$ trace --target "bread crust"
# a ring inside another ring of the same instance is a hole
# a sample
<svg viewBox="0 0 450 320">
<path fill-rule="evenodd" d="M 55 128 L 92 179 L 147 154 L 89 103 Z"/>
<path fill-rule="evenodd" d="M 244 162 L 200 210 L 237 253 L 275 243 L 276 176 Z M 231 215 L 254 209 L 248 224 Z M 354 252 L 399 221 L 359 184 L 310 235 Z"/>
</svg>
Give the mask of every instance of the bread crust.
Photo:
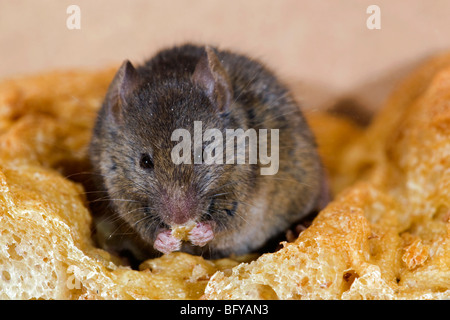
<svg viewBox="0 0 450 320">
<path fill-rule="evenodd" d="M 95 72 L 73 71 L 56 72 L 8 80 L 0 84 L 0 245 L 0 299 L 198 299 L 417 299 L 442 299 L 450 297 L 450 77 L 450 54 L 444 54 L 434 58 L 410 75 L 392 94 L 371 125 L 365 130 L 326 114 L 307 114 L 308 120 L 317 137 L 318 145 L 328 171 L 335 198 L 293 242 L 283 244 L 283 249 L 257 257 L 251 256 L 210 261 L 184 253 L 174 253 L 144 262 L 137 271 L 122 265 L 120 258 L 97 248 L 91 237 L 91 218 L 80 173 L 89 170 L 86 150 L 95 116 L 114 73 L 114 69 Z"/>
</svg>

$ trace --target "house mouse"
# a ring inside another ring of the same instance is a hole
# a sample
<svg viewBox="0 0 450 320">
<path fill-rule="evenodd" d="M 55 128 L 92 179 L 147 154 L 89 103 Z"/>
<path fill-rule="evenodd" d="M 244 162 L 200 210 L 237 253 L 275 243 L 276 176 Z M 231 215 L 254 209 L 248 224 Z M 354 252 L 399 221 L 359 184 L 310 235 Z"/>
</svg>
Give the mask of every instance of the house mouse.
<svg viewBox="0 0 450 320">
<path fill-rule="evenodd" d="M 327 202 L 328 192 L 314 137 L 299 108 L 286 87 L 261 63 L 243 55 L 209 46 L 186 44 L 159 51 L 153 58 L 135 68 L 129 60 L 123 63 L 110 85 L 96 121 L 89 150 L 97 198 L 94 213 L 102 217 L 96 224 L 105 247 L 126 247 L 138 256 L 147 257 L 179 251 L 215 258 L 243 254 L 259 250 L 271 239 L 286 231 L 292 224 Z M 232 129 L 256 133 L 257 145 L 247 137 L 247 144 L 229 145 L 235 137 L 226 135 Z M 215 141 L 220 146 L 220 133 L 223 137 L 222 146 L 231 146 L 231 153 L 242 155 L 240 163 L 229 161 L 224 150 L 223 158 L 218 149 L 207 148 Z M 203 134 L 203 139 L 189 144 L 189 136 L 183 138 L 186 148 L 179 153 L 181 136 L 173 136 L 177 129 L 183 129 L 193 137 L 197 134 Z M 207 150 L 217 161 L 209 163 L 194 160 L 206 156 Z M 204 133 L 216 132 L 215 139 L 206 139 Z M 251 147 L 256 153 L 253 162 L 249 161 Z M 174 161 L 174 155 L 182 157 L 186 162 Z M 272 156 L 273 164 L 267 164 L 268 154 Z M 264 149 L 264 142 L 267 153 L 257 153 Z"/>
</svg>

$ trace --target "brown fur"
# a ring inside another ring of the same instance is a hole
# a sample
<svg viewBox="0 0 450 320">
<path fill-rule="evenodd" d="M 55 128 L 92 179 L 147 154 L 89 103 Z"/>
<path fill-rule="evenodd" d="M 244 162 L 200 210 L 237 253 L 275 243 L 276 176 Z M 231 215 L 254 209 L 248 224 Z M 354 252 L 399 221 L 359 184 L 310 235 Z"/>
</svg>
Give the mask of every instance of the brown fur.
<svg viewBox="0 0 450 320">
<path fill-rule="evenodd" d="M 259 249 L 270 239 L 285 231 L 296 221 L 307 215 L 318 205 L 323 176 L 321 164 L 313 137 L 299 108 L 286 88 L 261 64 L 244 56 L 210 47 L 185 45 L 162 51 L 142 66 L 136 69 L 128 62 L 124 63 L 111 84 L 96 123 L 90 148 L 91 161 L 97 178 L 97 187 L 109 201 L 100 209 L 111 220 L 117 220 L 138 236 L 130 242 L 149 255 L 157 232 L 187 219 L 198 221 L 214 221 L 215 238 L 204 247 L 197 247 L 184 242 L 182 251 L 214 257 L 245 253 Z M 279 129 L 279 172 L 273 176 L 260 176 L 260 164 L 225 165 L 185 164 L 176 165 L 171 161 L 170 151 L 176 143 L 171 141 L 171 133 L 178 128 L 185 128 L 193 132 L 193 121 L 202 121 L 203 129 L 218 128 L 225 134 L 225 129 Z M 141 154 L 149 154 L 153 162 L 152 169 L 141 169 L 140 164 Z"/>
</svg>

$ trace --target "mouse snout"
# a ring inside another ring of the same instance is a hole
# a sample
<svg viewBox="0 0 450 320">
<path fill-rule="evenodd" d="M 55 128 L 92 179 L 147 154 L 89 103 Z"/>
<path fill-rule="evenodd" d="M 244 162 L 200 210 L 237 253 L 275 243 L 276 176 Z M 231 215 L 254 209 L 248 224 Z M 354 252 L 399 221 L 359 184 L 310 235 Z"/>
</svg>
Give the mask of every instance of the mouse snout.
<svg viewBox="0 0 450 320">
<path fill-rule="evenodd" d="M 178 191 L 168 192 L 162 195 L 161 200 L 162 217 L 167 224 L 171 225 L 181 225 L 185 224 L 189 221 L 195 220 L 198 206 L 196 198 L 193 196 L 192 192 L 183 192 L 176 190 Z"/>
</svg>

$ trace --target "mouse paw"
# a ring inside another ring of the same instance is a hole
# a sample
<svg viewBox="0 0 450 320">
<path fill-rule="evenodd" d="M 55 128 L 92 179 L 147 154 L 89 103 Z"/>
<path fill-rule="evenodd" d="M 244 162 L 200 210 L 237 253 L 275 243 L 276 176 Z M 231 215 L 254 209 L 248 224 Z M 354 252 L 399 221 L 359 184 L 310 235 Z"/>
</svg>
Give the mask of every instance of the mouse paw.
<svg viewBox="0 0 450 320">
<path fill-rule="evenodd" d="M 173 236 L 171 231 L 170 230 L 166 230 L 164 231 L 163 231 L 158 234 L 154 243 L 154 248 L 159 251 L 165 254 L 171 253 L 171 252 L 179 250 L 181 247 L 181 241 Z"/>
<path fill-rule="evenodd" d="M 214 234 L 213 229 L 211 223 L 201 222 L 200 222 L 190 231 L 189 236 L 189 241 L 194 245 L 199 246 L 201 247 L 205 245 L 214 238 Z"/>
</svg>

